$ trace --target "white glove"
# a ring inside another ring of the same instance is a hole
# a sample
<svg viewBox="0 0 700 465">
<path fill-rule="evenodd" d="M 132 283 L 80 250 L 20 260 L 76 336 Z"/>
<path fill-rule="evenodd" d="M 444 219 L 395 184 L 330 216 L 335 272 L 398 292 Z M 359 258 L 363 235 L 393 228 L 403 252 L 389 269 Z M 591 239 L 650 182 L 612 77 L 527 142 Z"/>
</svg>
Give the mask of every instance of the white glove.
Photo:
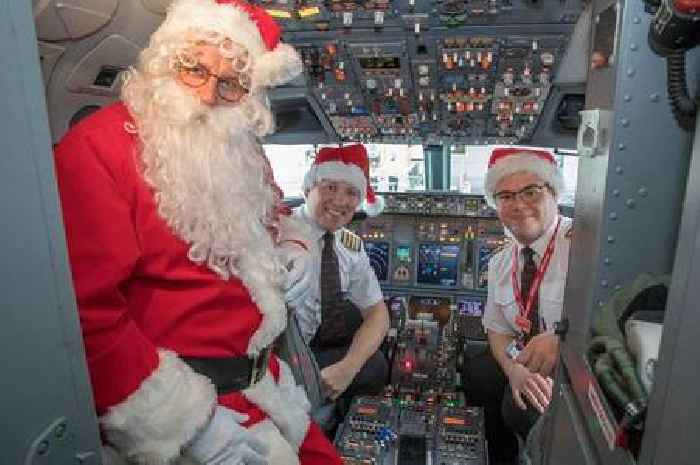
<svg viewBox="0 0 700 465">
<path fill-rule="evenodd" d="M 248 419 L 247 415 L 241 414 L 221 406 L 217 406 L 212 419 L 205 429 L 188 449 L 187 453 L 199 463 L 203 465 L 268 465 L 268 446 L 261 442 L 247 429 L 240 424 Z"/>
<path fill-rule="evenodd" d="M 299 307 L 302 303 L 308 299 L 318 282 L 319 278 L 314 269 L 312 258 L 313 254 L 299 245 L 298 243 L 290 241 L 285 241 L 278 246 L 277 253 L 286 271 L 284 278 L 283 286 L 285 293 L 285 300 L 288 305 L 292 307 Z"/>
</svg>

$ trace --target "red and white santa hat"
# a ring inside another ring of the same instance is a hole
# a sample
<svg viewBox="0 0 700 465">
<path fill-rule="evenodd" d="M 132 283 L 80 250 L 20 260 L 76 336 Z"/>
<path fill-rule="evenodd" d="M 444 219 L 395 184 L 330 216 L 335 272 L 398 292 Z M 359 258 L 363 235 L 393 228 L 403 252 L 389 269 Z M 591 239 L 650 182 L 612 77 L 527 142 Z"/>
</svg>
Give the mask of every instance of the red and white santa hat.
<svg viewBox="0 0 700 465">
<path fill-rule="evenodd" d="M 270 87 L 286 83 L 302 72 L 302 62 L 300 56 L 290 45 L 280 42 L 281 29 L 264 8 L 249 4 L 242 0 L 174 0 L 169 8 L 164 22 L 154 33 L 151 40 L 151 46 L 157 45 L 179 39 L 187 32 L 194 31 L 219 34 L 247 48 L 250 56 L 253 60 L 251 77 L 252 85 Z"/>
<path fill-rule="evenodd" d="M 312 189 L 315 185 L 324 180 L 344 181 L 356 187 L 361 193 L 361 198 L 364 199 L 363 210 L 370 216 L 378 216 L 384 208 L 384 202 L 382 197 L 375 194 L 369 182 L 369 159 L 365 148 L 361 143 L 342 147 L 330 147 L 322 148 L 317 155 L 313 164 L 305 176 L 302 187 L 305 193 Z"/>
<path fill-rule="evenodd" d="M 510 147 L 494 149 L 489 159 L 485 183 L 486 200 L 491 207 L 495 206 L 494 197 L 496 186 L 502 178 L 515 173 L 524 171 L 532 173 L 538 176 L 553 189 L 557 198 L 564 186 L 563 178 L 557 166 L 555 158 L 551 152 L 543 150 Z"/>
</svg>

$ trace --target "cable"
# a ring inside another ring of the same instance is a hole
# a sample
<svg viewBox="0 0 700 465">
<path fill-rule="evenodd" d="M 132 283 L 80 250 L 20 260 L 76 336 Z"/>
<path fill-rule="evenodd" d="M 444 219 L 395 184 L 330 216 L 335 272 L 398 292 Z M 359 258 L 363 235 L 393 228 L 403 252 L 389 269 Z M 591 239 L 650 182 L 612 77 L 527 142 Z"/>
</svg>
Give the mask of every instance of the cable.
<svg viewBox="0 0 700 465">
<path fill-rule="evenodd" d="M 677 121 L 682 128 L 687 131 L 693 130 L 695 123 L 695 118 L 697 111 L 697 103 L 688 94 L 686 79 L 685 56 L 685 51 L 676 51 L 669 52 L 666 58 L 667 68 L 667 87 L 669 99 L 673 113 Z"/>
</svg>

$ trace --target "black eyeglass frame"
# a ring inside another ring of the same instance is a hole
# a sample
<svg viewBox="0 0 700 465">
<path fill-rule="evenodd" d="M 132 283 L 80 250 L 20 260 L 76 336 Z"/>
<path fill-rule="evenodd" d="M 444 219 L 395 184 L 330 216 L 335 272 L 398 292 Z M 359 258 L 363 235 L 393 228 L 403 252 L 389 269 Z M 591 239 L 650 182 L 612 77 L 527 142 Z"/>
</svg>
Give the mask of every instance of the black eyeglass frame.
<svg viewBox="0 0 700 465">
<path fill-rule="evenodd" d="M 526 203 L 530 203 L 533 201 L 539 200 L 539 196 L 545 189 L 553 192 L 551 187 L 547 182 L 542 184 L 530 184 L 517 191 L 501 191 L 494 194 L 493 197 L 497 204 L 512 203 L 518 198 Z M 537 194 L 536 198 L 527 199 L 522 195 L 528 192 L 533 194 Z"/>
</svg>

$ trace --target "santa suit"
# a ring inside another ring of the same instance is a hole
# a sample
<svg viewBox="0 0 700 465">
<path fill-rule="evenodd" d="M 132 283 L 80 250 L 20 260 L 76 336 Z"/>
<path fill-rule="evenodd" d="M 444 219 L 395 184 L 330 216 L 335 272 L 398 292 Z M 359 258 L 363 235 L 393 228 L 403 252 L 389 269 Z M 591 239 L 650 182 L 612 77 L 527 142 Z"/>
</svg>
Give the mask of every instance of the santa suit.
<svg viewBox="0 0 700 465">
<path fill-rule="evenodd" d="M 217 396 L 207 379 L 194 373 L 178 356 L 221 358 L 254 355 L 270 344 L 283 329 L 286 319 L 283 300 L 278 289 L 262 287 L 254 269 L 226 281 L 208 268 L 188 260 L 188 245 L 175 235 L 158 213 L 153 192 L 142 177 L 135 126 L 125 106 L 117 103 L 93 115 L 73 128 L 56 148 L 56 168 L 75 289 L 96 407 L 105 434 L 125 455 L 157 455 L 157 459 L 171 459 L 207 424 L 215 403 L 250 416 L 245 425 L 260 433 L 271 449 L 271 463 L 297 463 L 296 452 L 302 465 L 341 463 L 332 446 L 308 417 L 309 404 L 302 389 L 296 386 L 287 365 L 272 356 L 264 379 L 243 391 Z"/>
</svg>

